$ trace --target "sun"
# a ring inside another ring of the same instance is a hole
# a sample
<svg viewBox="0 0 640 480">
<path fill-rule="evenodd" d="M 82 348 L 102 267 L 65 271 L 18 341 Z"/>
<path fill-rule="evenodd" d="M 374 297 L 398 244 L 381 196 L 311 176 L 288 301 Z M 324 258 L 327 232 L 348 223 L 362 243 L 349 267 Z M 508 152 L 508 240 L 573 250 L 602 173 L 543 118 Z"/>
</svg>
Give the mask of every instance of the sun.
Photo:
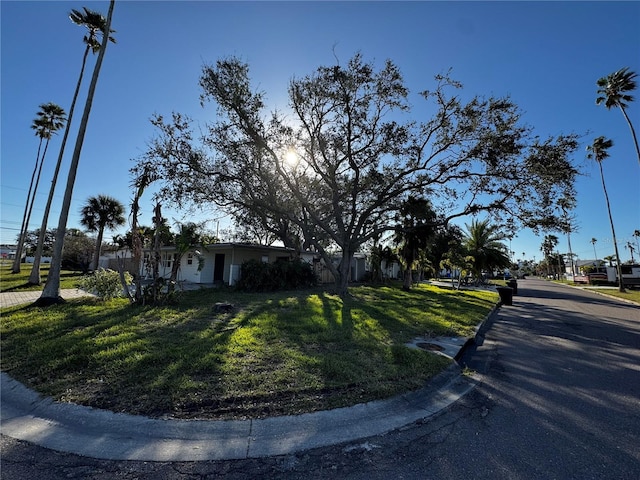
<svg viewBox="0 0 640 480">
<path fill-rule="evenodd" d="M 292 167 L 297 165 L 299 160 L 298 155 L 294 150 L 290 149 L 286 152 L 284 160 L 286 164 Z"/>
</svg>

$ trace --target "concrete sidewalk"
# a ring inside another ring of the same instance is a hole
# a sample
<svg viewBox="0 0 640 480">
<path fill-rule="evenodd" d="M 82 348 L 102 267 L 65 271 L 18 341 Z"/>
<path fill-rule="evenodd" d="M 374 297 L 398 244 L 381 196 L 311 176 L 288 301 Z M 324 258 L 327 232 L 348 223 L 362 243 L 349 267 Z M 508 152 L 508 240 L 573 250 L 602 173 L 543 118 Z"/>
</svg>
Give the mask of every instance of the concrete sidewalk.
<svg viewBox="0 0 640 480">
<path fill-rule="evenodd" d="M 24 304 L 30 304 L 37 300 L 41 295 L 42 291 L 18 291 L 14 292 L 4 292 L 0 293 L 0 308 L 9 307 Z M 63 289 L 60 294 L 65 299 L 79 298 L 93 295 L 80 289 Z"/>
</svg>

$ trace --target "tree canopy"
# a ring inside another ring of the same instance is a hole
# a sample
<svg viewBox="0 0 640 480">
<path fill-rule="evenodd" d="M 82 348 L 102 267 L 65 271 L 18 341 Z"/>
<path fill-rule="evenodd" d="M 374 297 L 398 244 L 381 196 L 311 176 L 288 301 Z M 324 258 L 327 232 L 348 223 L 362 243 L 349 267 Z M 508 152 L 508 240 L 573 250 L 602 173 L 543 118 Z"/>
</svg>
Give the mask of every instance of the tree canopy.
<svg viewBox="0 0 640 480">
<path fill-rule="evenodd" d="M 503 219 L 513 228 L 519 225 L 549 228 L 557 223 L 556 208 L 557 196 L 573 196 L 573 180 L 577 173 L 570 159 L 578 144 L 574 134 L 543 140 L 533 135 L 532 128 L 521 122 L 521 111 L 509 97 L 474 97 L 465 103 L 458 94 L 463 85 L 446 75 L 436 75 L 434 89 L 420 92 L 419 97 L 434 112 L 429 119 L 413 119 L 408 89 L 397 66 L 388 60 L 379 68 L 358 54 L 345 63 L 322 67 L 307 76 L 292 79 L 288 87 L 289 113 L 265 112 L 265 93 L 252 90 L 248 65 L 235 57 L 204 66 L 200 81 L 202 105 L 214 102 L 217 106 L 217 118 L 198 135 L 190 118 L 175 112 L 168 119 L 158 114 L 151 119 L 158 132 L 131 172 L 135 178 L 154 168 L 160 197 L 178 207 L 213 204 L 231 213 L 239 222 L 250 222 L 281 240 L 285 245 L 315 249 L 335 276 L 337 292 L 345 294 L 353 254 L 366 243 L 393 229 L 403 201 L 413 195 L 428 197 L 441 222 L 484 211 Z M 340 262 L 333 264 L 334 252 L 340 252 Z"/>
</svg>

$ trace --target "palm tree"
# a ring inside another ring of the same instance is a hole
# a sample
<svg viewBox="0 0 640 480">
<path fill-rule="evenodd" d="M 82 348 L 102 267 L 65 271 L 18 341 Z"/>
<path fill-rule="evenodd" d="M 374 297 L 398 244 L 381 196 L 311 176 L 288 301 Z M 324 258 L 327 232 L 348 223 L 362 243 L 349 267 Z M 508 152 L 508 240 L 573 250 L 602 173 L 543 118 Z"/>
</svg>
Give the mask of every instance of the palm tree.
<svg viewBox="0 0 640 480">
<path fill-rule="evenodd" d="M 404 290 L 410 290 L 413 282 L 412 270 L 421 250 L 425 249 L 430 241 L 434 236 L 436 232 L 435 224 L 436 216 L 430 201 L 424 198 L 410 197 L 403 204 L 400 209 L 401 223 L 397 227 L 394 240 L 399 247 L 399 257 L 405 262 L 405 269 L 403 285 Z"/>
<path fill-rule="evenodd" d="M 596 97 L 596 105 L 603 103 L 607 109 L 614 107 L 619 107 L 630 128 L 636 149 L 638 160 L 640 163 L 640 150 L 634 128 L 626 112 L 625 107 L 634 100 L 633 96 L 627 93 L 637 89 L 636 80 L 637 74 L 626 67 L 596 81 L 599 88 L 597 92 L 600 96 Z"/>
<path fill-rule="evenodd" d="M 510 262 L 507 246 L 501 242 L 507 237 L 500 232 L 497 225 L 491 225 L 488 219 L 481 221 L 473 219 L 471 225 L 466 224 L 467 231 L 463 242 L 466 249 L 467 254 L 473 258 L 472 267 L 476 281 L 481 278 L 483 271 L 504 268 L 510 266 Z"/>
<path fill-rule="evenodd" d="M 90 231 L 97 233 L 96 247 L 94 253 L 94 257 L 91 268 L 95 271 L 98 267 L 104 231 L 106 228 L 113 229 L 125 223 L 124 212 L 124 206 L 117 200 L 111 197 L 104 195 L 99 195 L 96 197 L 90 197 L 81 211 L 81 216 L 80 223 Z"/>
<path fill-rule="evenodd" d="M 609 265 L 610 267 L 613 266 L 613 260 L 615 260 L 615 256 L 613 255 L 609 255 L 604 257 L 604 260 L 609 262 Z"/>
<path fill-rule="evenodd" d="M 594 251 L 594 259 L 597 264 L 597 260 L 598 260 L 595 246 L 597 242 L 597 239 L 592 237 L 592 238 L 590 241 L 590 243 L 592 243 Z"/>
<path fill-rule="evenodd" d="M 611 211 L 609 199 L 606 187 L 602 165 L 602 161 L 609 157 L 608 151 L 607 150 L 613 146 L 613 141 L 602 136 L 595 138 L 592 144 L 587 147 L 588 153 L 587 157 L 595 160 L 598 164 L 601 176 L 602 184 L 608 212 L 617 262 L 617 269 L 619 284 L 619 292 L 625 292 L 621 269 L 621 258 L 619 254 L 614 226 Z"/>
<path fill-rule="evenodd" d="M 631 257 L 631 264 L 633 264 L 635 263 L 633 254 L 635 249 L 635 247 L 632 243 L 631 241 L 628 241 L 626 245 L 626 248 L 629 249 Z"/>
<path fill-rule="evenodd" d="M 575 200 L 569 198 L 565 196 L 558 200 L 558 204 L 563 214 L 563 222 L 562 229 L 567 235 L 569 253 L 569 257 L 571 265 L 571 271 L 572 279 L 575 274 L 574 262 L 573 260 L 574 256 L 572 250 L 570 234 L 571 234 L 571 223 L 573 219 L 569 214 L 569 212 L 575 205 Z"/>
<path fill-rule="evenodd" d="M 16 254 L 12 268 L 12 273 L 19 273 L 23 247 L 40 179 L 45 158 L 50 140 L 53 135 L 64 126 L 66 119 L 66 115 L 63 109 L 56 104 L 51 103 L 41 104 L 37 113 L 37 117 L 33 122 L 31 128 L 35 130 L 36 136 L 40 138 L 36 161 L 32 175 L 19 238 Z M 41 156 L 40 153 L 43 141 L 45 141 L 44 148 Z"/>
<path fill-rule="evenodd" d="M 62 161 L 77 99 L 81 86 L 89 50 L 96 54 L 100 49 L 100 38 L 106 29 L 106 20 L 101 14 L 83 7 L 84 13 L 77 10 L 73 9 L 69 15 L 70 20 L 74 23 L 87 29 L 87 33 L 82 40 L 86 45 L 83 55 L 80 73 L 72 100 L 65 130 L 62 139 L 48 197 L 43 216 L 40 230 L 40 234 L 34 256 L 34 261 L 28 283 L 38 285 L 41 283 L 40 271 L 40 262 L 42 254 L 44 242 L 44 233 L 47 227 L 48 219 L 55 191 L 58 176 Z M 109 35 L 109 41 L 115 44 L 115 39 Z"/>
<path fill-rule="evenodd" d="M 31 126 L 36 130 L 36 134 L 40 139 L 37 152 L 36 161 L 32 175 L 29 188 L 21 225 L 20 232 L 18 235 L 18 242 L 16 250 L 16 255 L 12 267 L 11 273 L 20 273 L 21 269 L 20 269 L 22 253 L 22 250 L 24 243 L 25 222 L 27 217 L 28 207 L 30 200 L 34 181 L 38 166 L 42 144 L 44 137 L 38 134 L 39 132 L 37 129 L 38 124 L 36 119 Z"/>
<path fill-rule="evenodd" d="M 114 8 L 115 0 L 111 0 L 106 22 L 102 31 L 102 41 L 90 84 L 72 158 L 56 234 L 51 266 L 47 280 L 40 298 L 36 303 L 42 305 L 57 303 L 62 300 L 59 294 L 60 286 L 60 276 L 62 253 L 64 242 L 64 238 L 79 161 L 90 112 L 101 67 L 109 39 L 105 32 L 111 32 L 110 27 Z"/>
</svg>

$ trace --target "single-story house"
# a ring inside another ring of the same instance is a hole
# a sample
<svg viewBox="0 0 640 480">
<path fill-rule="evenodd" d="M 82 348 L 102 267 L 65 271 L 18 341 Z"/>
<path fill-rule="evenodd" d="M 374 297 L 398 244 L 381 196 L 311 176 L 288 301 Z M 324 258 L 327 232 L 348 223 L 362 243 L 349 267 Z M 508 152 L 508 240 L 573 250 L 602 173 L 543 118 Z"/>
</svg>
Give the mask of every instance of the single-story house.
<svg viewBox="0 0 640 480">
<path fill-rule="evenodd" d="M 240 270 L 243 263 L 250 260 L 272 263 L 279 261 L 289 261 L 296 256 L 294 249 L 284 247 L 237 243 L 218 243 L 191 250 L 181 257 L 177 280 L 200 284 L 219 284 L 234 285 L 240 277 Z M 302 252 L 299 258 L 313 265 L 315 271 L 321 283 L 332 283 L 334 279 L 331 273 L 321 260 L 318 254 L 313 252 Z M 131 268 L 131 253 L 128 251 L 108 252 L 101 256 L 100 267 L 117 270 L 118 264 L 117 257 L 124 258 L 126 267 Z M 171 246 L 161 247 L 160 276 L 169 279 L 175 258 L 175 247 Z M 366 255 L 357 252 L 352 260 L 350 281 L 359 281 L 363 279 L 366 273 Z M 152 274 L 150 262 L 150 252 L 145 250 L 145 261 L 143 262 L 141 275 L 146 278 L 150 278 Z M 339 256 L 334 258 L 334 265 L 340 261 Z"/>
</svg>

